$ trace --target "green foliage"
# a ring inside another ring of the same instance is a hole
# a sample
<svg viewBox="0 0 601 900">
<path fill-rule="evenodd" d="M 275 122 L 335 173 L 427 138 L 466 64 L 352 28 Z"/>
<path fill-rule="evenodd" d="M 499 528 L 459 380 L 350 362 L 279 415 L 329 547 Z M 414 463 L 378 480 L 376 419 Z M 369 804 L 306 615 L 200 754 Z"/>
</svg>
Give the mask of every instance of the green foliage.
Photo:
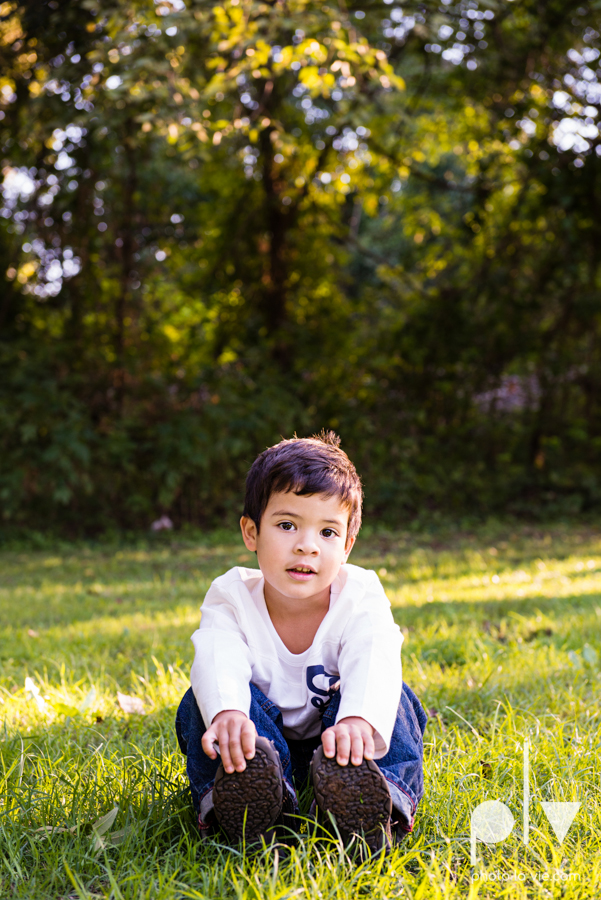
<svg viewBox="0 0 601 900">
<path fill-rule="evenodd" d="M 42 551 L 0 553 L 0 713 L 4 730 L 0 758 L 0 894 L 17 898 L 100 898 L 172 900 L 270 900 L 356 897 L 519 898 L 567 897 L 596 900 L 601 887 L 598 703 L 601 649 L 601 539 L 598 529 L 555 528 L 544 531 L 488 525 L 475 534 L 440 530 L 435 537 L 396 532 L 359 540 L 351 559 L 378 570 L 404 634 L 404 677 L 431 714 L 425 735 L 425 792 L 413 832 L 388 858 L 355 865 L 336 842 L 313 834 L 310 822 L 297 848 L 242 853 L 218 841 L 199 841 L 173 724 L 177 705 L 186 688 L 193 649 L 189 637 L 197 625 L 200 604 L 211 580 L 234 564 L 253 565 L 252 556 L 232 534 L 210 534 L 203 543 L 190 540 L 48 546 Z M 508 804 L 517 823 L 504 843 L 478 846 L 478 868 L 470 868 L 469 817 L 479 803 L 493 798 Z M 562 845 L 553 834 L 540 804 L 547 800 L 582 802 Z M 530 844 L 522 844 L 523 740 L 530 736 Z M 126 711 L 118 693 L 136 699 L 138 712 Z"/>
<path fill-rule="evenodd" d="M 595 119 L 601 98 L 597 66 L 601 11 L 595 2 L 474 1 L 342 4 L 307 0 L 135 1 L 13 0 L 0 5 L 0 148 L 4 177 L 4 204 L 0 228 L 0 500 L 8 522 L 61 523 L 71 530 L 144 525 L 161 510 L 181 521 L 210 522 L 238 510 L 243 474 L 257 452 L 283 435 L 336 427 L 365 479 L 368 509 L 393 522 L 435 510 L 574 511 L 599 505 L 601 427 L 598 299 L 600 290 L 599 139 Z"/>
</svg>

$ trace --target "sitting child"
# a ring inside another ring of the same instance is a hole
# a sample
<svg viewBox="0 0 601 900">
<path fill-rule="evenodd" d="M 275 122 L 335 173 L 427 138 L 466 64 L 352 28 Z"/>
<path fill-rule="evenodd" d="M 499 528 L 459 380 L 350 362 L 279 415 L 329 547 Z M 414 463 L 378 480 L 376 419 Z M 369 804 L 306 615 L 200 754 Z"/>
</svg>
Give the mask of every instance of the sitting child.
<svg viewBox="0 0 601 900">
<path fill-rule="evenodd" d="M 326 823 L 331 813 L 344 840 L 361 833 L 372 851 L 391 846 L 393 829 L 398 838 L 411 830 L 416 807 L 423 794 L 422 737 L 427 715 L 412 691 L 402 682 L 400 653 L 402 637 L 376 572 L 346 563 L 361 524 L 362 490 L 357 472 L 332 432 L 311 438 L 284 440 L 260 454 L 249 471 L 241 527 L 245 546 L 256 553 L 260 570 L 236 567 L 214 580 L 203 602 L 200 627 L 192 637 L 195 649 L 190 688 L 180 704 L 176 721 L 177 738 L 187 761 L 187 772 L 201 832 L 206 834 L 216 819 L 232 842 L 244 837 L 250 842 L 269 835 L 287 814 L 298 813 L 297 791 L 310 772 L 316 803 Z"/>
</svg>

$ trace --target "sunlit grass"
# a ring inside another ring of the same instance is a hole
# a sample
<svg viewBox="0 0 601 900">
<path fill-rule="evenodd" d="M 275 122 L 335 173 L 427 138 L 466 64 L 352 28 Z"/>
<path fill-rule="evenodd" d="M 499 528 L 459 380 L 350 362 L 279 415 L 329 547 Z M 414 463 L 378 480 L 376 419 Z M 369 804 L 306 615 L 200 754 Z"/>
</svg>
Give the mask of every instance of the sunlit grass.
<svg viewBox="0 0 601 900">
<path fill-rule="evenodd" d="M 601 531 L 558 527 L 545 531 L 491 526 L 477 534 L 382 534 L 360 539 L 351 561 L 378 569 L 405 635 L 404 676 L 432 715 L 426 733 L 426 792 L 414 832 L 389 858 L 356 865 L 335 844 L 307 835 L 290 851 L 249 853 L 198 840 L 173 727 L 176 705 L 186 688 L 199 605 L 211 580 L 234 564 L 255 564 L 236 539 L 142 543 L 138 546 L 59 546 L 51 551 L 12 550 L 0 553 L 0 712 L 4 735 L 0 759 L 0 896 L 36 898 L 89 897 L 140 898 L 267 898 L 434 897 L 598 897 L 601 892 Z M 516 820 L 514 830 L 504 843 L 477 846 L 478 866 L 470 867 L 470 814 L 479 803 L 494 798 L 507 804 Z M 581 807 L 562 845 L 554 834 L 540 806 L 543 800 L 581 801 Z M 523 742 L 530 740 L 530 841 L 523 844 Z M 126 714 L 117 703 L 117 691 L 140 700 L 143 713 Z"/>
</svg>

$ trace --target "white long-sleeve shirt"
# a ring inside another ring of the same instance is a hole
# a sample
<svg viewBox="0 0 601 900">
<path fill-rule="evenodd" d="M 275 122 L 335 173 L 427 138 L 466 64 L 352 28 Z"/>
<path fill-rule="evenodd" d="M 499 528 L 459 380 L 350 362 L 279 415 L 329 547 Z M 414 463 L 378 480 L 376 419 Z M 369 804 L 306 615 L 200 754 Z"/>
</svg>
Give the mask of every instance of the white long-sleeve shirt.
<svg viewBox="0 0 601 900">
<path fill-rule="evenodd" d="M 272 623 L 264 598 L 264 580 L 261 571 L 237 566 L 214 580 L 204 599 L 200 627 L 193 635 L 195 657 L 191 672 L 192 687 L 204 722 L 208 725 L 219 712 L 227 709 L 239 710 L 249 716 L 251 681 L 282 711 L 285 736 L 292 739 L 306 738 L 320 734 L 320 713 L 336 686 L 340 684 L 341 698 L 338 719 L 353 716 L 364 718 L 374 729 L 375 755 L 379 759 L 387 753 L 402 689 L 401 648 L 403 637 L 392 616 L 389 601 L 375 572 L 345 563 L 331 586 L 329 610 L 321 623 L 310 647 L 301 654 L 293 654 L 287 649 Z"/>
</svg>

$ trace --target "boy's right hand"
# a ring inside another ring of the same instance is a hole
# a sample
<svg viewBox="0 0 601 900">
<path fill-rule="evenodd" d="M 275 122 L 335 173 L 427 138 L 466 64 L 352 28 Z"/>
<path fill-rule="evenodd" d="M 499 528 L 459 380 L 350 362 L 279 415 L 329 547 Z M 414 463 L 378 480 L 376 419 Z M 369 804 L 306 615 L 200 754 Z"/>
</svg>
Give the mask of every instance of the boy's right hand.
<svg viewBox="0 0 601 900">
<path fill-rule="evenodd" d="M 218 743 L 223 766 L 226 773 L 231 774 L 235 771 L 242 772 L 246 767 L 246 759 L 253 759 L 255 752 L 255 742 L 257 734 L 254 723 L 242 712 L 237 710 L 224 710 L 217 714 L 202 738 L 202 747 L 206 755 L 213 759 L 217 759 L 217 752 L 212 744 Z"/>
</svg>

